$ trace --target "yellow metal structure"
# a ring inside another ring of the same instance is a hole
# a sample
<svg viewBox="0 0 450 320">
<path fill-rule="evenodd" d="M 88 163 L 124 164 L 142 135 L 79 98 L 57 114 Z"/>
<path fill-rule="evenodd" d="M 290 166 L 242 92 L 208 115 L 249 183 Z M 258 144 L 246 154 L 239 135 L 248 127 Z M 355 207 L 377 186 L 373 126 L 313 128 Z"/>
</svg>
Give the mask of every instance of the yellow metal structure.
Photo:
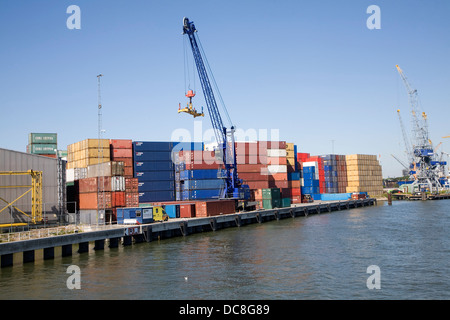
<svg viewBox="0 0 450 320">
<path fill-rule="evenodd" d="M 26 171 L 20 171 L 18 172 L 14 171 L 0 172 L 0 176 L 6 176 L 29 175 L 31 178 L 31 185 L 9 186 L 0 186 L 0 188 L 29 188 L 28 190 L 11 202 L 1 198 L 0 199 L 8 204 L 7 206 L 0 210 L 0 213 L 9 207 L 15 208 L 16 210 L 30 218 L 32 223 L 35 224 L 42 221 L 42 202 L 43 197 L 42 190 L 42 171 L 37 171 L 30 170 Z M 31 216 L 27 214 L 13 205 L 16 202 L 30 192 L 31 192 Z"/>
<path fill-rule="evenodd" d="M 195 108 L 193 107 L 192 103 L 188 103 L 187 107 L 183 108 L 181 108 L 181 104 L 178 110 L 178 113 L 183 112 L 190 114 L 195 118 L 200 116 L 204 116 L 204 115 L 203 111 L 202 113 L 197 112 Z"/>
</svg>

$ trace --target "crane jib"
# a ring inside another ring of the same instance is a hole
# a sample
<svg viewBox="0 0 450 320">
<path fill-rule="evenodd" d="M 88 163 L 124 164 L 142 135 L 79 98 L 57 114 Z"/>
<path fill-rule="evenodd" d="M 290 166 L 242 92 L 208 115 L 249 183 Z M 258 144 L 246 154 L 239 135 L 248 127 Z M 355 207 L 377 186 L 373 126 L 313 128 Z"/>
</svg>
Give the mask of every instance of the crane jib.
<svg viewBox="0 0 450 320">
<path fill-rule="evenodd" d="M 223 191 L 221 197 L 225 198 L 234 197 L 244 199 L 249 199 L 249 190 L 247 185 L 244 196 L 241 192 L 243 188 L 242 181 L 238 178 L 236 160 L 234 137 L 234 126 L 229 131 L 224 125 L 216 101 L 213 90 L 196 36 L 197 31 L 193 23 L 186 18 L 183 18 L 183 33 L 188 35 L 196 66 L 199 77 L 213 128 L 215 133 L 216 140 L 222 151 L 223 162 L 227 173 L 226 182 L 226 190 Z"/>
</svg>

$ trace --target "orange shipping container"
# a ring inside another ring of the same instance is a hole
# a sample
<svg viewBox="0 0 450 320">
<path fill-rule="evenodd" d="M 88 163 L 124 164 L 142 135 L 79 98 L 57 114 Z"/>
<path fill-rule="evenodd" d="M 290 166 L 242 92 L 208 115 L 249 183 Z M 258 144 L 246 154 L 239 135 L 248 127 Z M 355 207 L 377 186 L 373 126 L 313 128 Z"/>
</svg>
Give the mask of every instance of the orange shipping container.
<svg viewBox="0 0 450 320">
<path fill-rule="evenodd" d="M 103 208 L 108 209 L 112 208 L 111 197 L 111 192 L 102 192 L 98 193 L 96 192 L 93 192 L 89 193 L 80 193 L 79 196 L 79 209 L 82 210 L 90 209 L 91 210 L 99 208 Z"/>
<path fill-rule="evenodd" d="M 117 158 L 129 158 L 131 159 L 133 155 L 132 150 L 133 149 L 111 149 L 110 156 L 112 160 L 117 160 Z"/>
<path fill-rule="evenodd" d="M 132 140 L 126 139 L 110 139 L 110 146 L 115 149 L 132 149 Z"/>
</svg>

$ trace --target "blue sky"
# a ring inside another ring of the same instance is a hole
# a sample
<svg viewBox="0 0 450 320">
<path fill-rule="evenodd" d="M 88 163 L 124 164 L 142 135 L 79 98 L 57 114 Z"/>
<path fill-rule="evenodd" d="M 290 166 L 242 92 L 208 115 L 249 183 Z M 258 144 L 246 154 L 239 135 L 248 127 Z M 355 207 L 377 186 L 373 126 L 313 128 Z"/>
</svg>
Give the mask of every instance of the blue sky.
<svg viewBox="0 0 450 320">
<path fill-rule="evenodd" d="M 29 132 L 57 132 L 59 149 L 66 149 L 67 145 L 84 139 L 98 137 L 97 74 L 104 74 L 101 81 L 104 138 L 167 141 L 177 129 L 189 130 L 194 135 L 194 123 L 201 124 L 203 131 L 211 127 L 208 115 L 197 123 L 188 114 L 177 114 L 178 104 L 187 102 L 185 95 L 182 18 L 186 16 L 195 23 L 200 39 L 234 125 L 241 130 L 268 130 L 278 130 L 280 139 L 296 143 L 299 151 L 314 154 L 375 154 L 380 156 L 384 177 L 399 176 L 402 167 L 390 154 L 406 161 L 396 109 L 400 108 L 405 125 L 410 132 L 410 110 L 406 90 L 394 65 L 399 64 L 414 87 L 418 89 L 423 110 L 428 114 L 430 137 L 435 145 L 443 141 L 440 149 L 450 153 L 450 139 L 441 139 L 450 133 L 450 65 L 448 61 L 450 54 L 450 2 L 446 0 L 420 1 L 411 0 L 383 1 L 379 0 L 257 1 L 197 1 L 145 1 L 55 0 L 27 1 L 0 0 L 0 74 L 0 148 L 25 151 Z M 81 30 L 71 30 L 66 27 L 67 7 L 73 4 L 81 8 Z M 365 24 L 369 16 L 366 12 L 369 5 L 379 5 L 381 12 L 381 30 L 369 30 Z M 197 78 L 194 106 L 206 108 Z"/>
</svg>

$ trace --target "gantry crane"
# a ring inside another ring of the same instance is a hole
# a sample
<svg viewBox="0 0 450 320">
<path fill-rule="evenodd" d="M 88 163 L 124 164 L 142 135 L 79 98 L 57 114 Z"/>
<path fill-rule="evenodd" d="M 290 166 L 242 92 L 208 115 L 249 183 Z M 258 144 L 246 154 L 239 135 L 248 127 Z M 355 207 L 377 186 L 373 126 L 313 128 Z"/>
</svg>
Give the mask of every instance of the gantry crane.
<svg viewBox="0 0 450 320">
<path fill-rule="evenodd" d="M 183 21 L 183 35 L 186 34 L 189 38 L 190 44 L 198 74 L 201 84 L 208 111 L 218 146 L 222 153 L 223 163 L 225 167 L 226 176 L 219 176 L 225 179 L 225 187 L 220 196 L 222 198 L 231 198 L 241 200 L 246 200 L 250 198 L 250 190 L 248 185 L 244 185 L 242 180 L 238 176 L 236 158 L 234 134 L 235 128 L 232 124 L 229 129 L 225 127 L 217 105 L 211 81 L 214 81 L 214 78 L 209 67 L 208 63 L 198 38 L 197 32 L 194 23 L 184 16 Z M 192 106 L 192 97 L 196 94 L 188 91 L 187 95 L 190 101 L 188 108 L 179 109 L 179 112 L 185 112 L 195 116 L 203 116 L 203 112 L 199 114 Z M 217 93 L 220 99 L 221 97 L 216 84 L 215 86 Z M 211 76 L 211 80 L 208 74 L 207 67 Z M 226 111 L 225 105 L 222 103 L 223 107 Z"/>
<path fill-rule="evenodd" d="M 413 132 L 412 146 L 408 141 L 402 122 L 401 123 L 407 153 L 410 164 L 410 175 L 413 180 L 414 178 L 413 187 L 421 191 L 428 191 L 434 193 L 439 192 L 442 188 L 439 178 L 442 168 L 446 163 L 439 161 L 436 154 L 429 136 L 427 116 L 425 112 L 420 113 L 418 102 L 418 97 L 417 90 L 412 88 L 401 68 L 397 64 L 396 67 L 405 85 L 409 98 L 411 109 Z M 399 118 L 400 115 L 398 110 Z"/>
</svg>

